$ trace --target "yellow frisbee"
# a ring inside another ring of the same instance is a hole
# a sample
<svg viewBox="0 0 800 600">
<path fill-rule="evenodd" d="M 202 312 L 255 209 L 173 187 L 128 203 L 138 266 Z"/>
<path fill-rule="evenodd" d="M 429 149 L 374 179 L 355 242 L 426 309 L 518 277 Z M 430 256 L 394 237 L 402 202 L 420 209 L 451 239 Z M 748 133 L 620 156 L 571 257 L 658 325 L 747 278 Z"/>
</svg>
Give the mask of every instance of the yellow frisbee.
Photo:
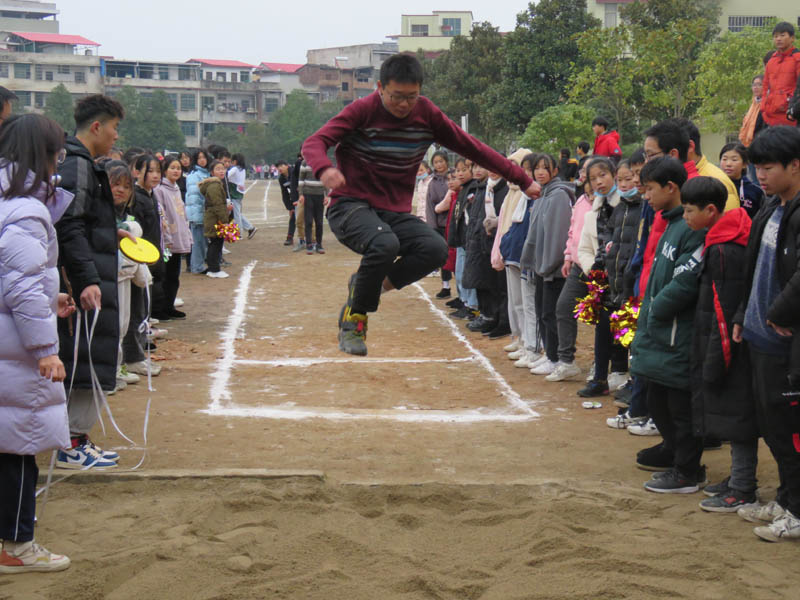
<svg viewBox="0 0 800 600">
<path fill-rule="evenodd" d="M 135 262 L 139 263 L 152 264 L 157 262 L 160 257 L 160 252 L 153 244 L 143 238 L 136 238 L 135 242 L 128 238 L 123 238 L 120 242 L 120 249 L 124 255 Z"/>
</svg>

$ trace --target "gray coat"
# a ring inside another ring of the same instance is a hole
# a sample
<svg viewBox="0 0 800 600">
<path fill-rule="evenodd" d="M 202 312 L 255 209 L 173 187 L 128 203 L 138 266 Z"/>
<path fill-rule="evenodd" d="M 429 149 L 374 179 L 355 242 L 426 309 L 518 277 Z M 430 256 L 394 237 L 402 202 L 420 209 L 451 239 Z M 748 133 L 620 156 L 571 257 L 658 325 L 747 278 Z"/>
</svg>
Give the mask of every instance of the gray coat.
<svg viewBox="0 0 800 600">
<path fill-rule="evenodd" d="M 564 253 L 569 232 L 572 208 L 574 201 L 574 185 L 555 178 L 545 185 L 540 198 L 534 201 L 531 211 L 531 216 L 528 233 L 522 251 L 519 268 L 526 271 L 532 271 L 547 281 L 562 278 L 561 269 L 564 262 Z"/>
<path fill-rule="evenodd" d="M 57 265 L 58 246 L 50 212 L 44 202 L 44 188 L 38 197 L 0 198 L 0 341 L 0 379 L 3 383 L 0 393 L 0 453 L 34 455 L 40 452 L 69 445 L 69 432 L 64 385 L 41 377 L 38 368 L 39 359 L 59 353 L 59 341 L 56 322 L 59 282 Z M 6 187 L 7 179 L 6 170 L 0 173 L 0 185 Z"/>
<path fill-rule="evenodd" d="M 435 172 L 428 186 L 426 201 L 426 221 L 433 229 L 446 227 L 448 216 L 448 212 L 438 213 L 435 212 L 435 206 L 443 200 L 448 191 L 447 175 L 440 175 Z"/>
</svg>

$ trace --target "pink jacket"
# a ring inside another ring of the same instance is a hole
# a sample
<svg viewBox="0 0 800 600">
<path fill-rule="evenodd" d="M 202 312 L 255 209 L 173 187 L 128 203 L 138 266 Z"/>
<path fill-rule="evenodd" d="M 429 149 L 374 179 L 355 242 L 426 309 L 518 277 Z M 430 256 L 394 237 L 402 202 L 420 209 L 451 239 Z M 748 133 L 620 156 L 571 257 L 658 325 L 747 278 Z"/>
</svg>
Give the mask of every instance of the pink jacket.
<svg viewBox="0 0 800 600">
<path fill-rule="evenodd" d="M 173 254 L 185 254 L 191 252 L 192 244 L 192 237 L 186 216 L 185 206 L 182 200 L 180 190 L 177 185 L 163 177 L 161 184 L 154 188 L 153 193 L 159 204 L 163 215 L 162 224 L 162 241 L 164 248 L 168 248 Z"/>
<path fill-rule="evenodd" d="M 576 202 L 573 207 L 568 238 L 564 254 L 565 256 L 565 261 L 577 262 L 578 258 L 578 248 L 584 224 L 585 216 L 592 208 L 592 199 L 588 198 L 584 193 Z"/>
</svg>

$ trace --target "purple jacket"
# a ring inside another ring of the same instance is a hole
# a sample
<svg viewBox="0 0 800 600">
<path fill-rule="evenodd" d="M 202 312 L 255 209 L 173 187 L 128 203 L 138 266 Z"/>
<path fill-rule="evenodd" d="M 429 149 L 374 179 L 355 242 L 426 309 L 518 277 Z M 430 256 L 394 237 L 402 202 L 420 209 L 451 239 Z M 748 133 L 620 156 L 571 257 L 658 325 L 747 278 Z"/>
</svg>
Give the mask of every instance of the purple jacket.
<svg viewBox="0 0 800 600">
<path fill-rule="evenodd" d="M 173 254 L 185 254 L 191 252 L 192 244 L 192 237 L 186 216 L 185 206 L 178 186 L 163 177 L 161 184 L 154 188 L 153 193 L 159 204 L 163 215 L 162 222 L 162 243 L 164 248 L 169 248 Z"/>
<path fill-rule="evenodd" d="M 38 359 L 58 353 L 59 345 L 56 325 L 59 284 L 57 265 L 58 247 L 52 216 L 58 219 L 72 198 L 53 200 L 45 206 L 43 185 L 40 195 L 7 199 L 0 195 L 0 341 L 0 446 L 0 452 L 21 455 L 32 455 L 51 449 L 69 446 L 69 431 L 64 386 L 39 376 Z M 0 170 L 0 186 L 7 187 L 7 168 Z"/>
</svg>

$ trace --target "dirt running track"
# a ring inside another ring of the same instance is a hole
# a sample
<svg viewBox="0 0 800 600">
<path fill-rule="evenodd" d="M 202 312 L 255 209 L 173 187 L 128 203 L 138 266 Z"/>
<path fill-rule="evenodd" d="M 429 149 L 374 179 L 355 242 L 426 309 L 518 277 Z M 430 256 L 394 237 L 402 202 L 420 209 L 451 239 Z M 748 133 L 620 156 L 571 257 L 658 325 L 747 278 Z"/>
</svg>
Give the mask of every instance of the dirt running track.
<svg viewBox="0 0 800 600">
<path fill-rule="evenodd" d="M 634 452 L 656 441 L 607 428 L 604 419 L 616 412 L 609 400 L 601 410 L 582 410 L 575 394 L 581 381 L 551 384 L 513 367 L 501 348 L 507 341 L 491 342 L 444 318 L 436 278 L 385 296 L 379 313 L 370 319 L 367 360 L 351 361 L 337 350 L 335 321 L 357 258 L 326 232 L 326 256 L 292 253 L 284 246 L 286 218 L 276 186 L 258 182 L 246 193 L 245 208 L 260 230 L 254 239 L 233 245 L 229 280 L 183 274 L 181 292 L 190 320 L 168 323 L 169 339 L 158 344 L 163 373 L 155 380 L 144 475 L 180 469 L 199 474 L 232 469 L 276 469 L 299 475 L 287 478 L 219 477 L 128 480 L 121 477 L 93 480 L 77 475 L 55 485 L 36 533 L 40 542 L 73 558 L 72 568 L 60 574 L 0 577 L 0 598 L 27 599 L 320 599 L 447 599 L 798 598 L 797 543 L 769 544 L 759 540 L 738 516 L 705 514 L 696 506 L 702 495 L 664 496 L 644 492 L 641 485 L 650 475 L 633 467 Z M 109 399 L 121 429 L 140 444 L 148 392 L 141 383 Z M 118 436 L 97 431 L 94 437 L 103 446 L 123 448 L 120 471 L 133 467 L 142 455 Z M 760 475 L 763 496 L 772 498 L 778 475 L 764 447 Z M 728 447 L 704 457 L 713 482 L 727 474 Z M 591 331 L 581 332 L 579 363 L 586 368 Z"/>
</svg>

